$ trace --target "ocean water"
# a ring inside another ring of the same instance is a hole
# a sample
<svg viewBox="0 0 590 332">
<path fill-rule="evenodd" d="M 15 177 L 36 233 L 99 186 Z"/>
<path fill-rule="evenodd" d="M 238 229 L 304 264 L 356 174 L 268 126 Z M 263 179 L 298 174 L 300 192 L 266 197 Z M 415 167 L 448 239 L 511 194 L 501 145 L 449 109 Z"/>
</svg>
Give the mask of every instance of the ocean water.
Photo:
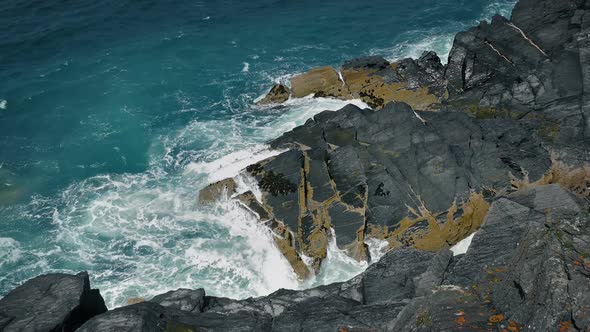
<svg viewBox="0 0 590 332">
<path fill-rule="evenodd" d="M 130 297 L 146 297 L 178 287 L 204 287 L 209 294 L 237 298 L 265 295 L 279 288 L 303 288 L 347 279 L 364 270 L 367 265 L 354 262 L 331 244 L 328 258 L 319 277 L 300 284 L 270 239 L 269 232 L 229 200 L 205 208 L 196 204 L 197 192 L 209 182 L 240 174 L 242 167 L 277 153 L 268 150 L 264 143 L 323 110 L 336 110 L 346 104 L 339 100 L 306 98 L 291 100 L 281 109 L 260 108 L 251 104 L 274 84 L 318 65 L 339 65 L 346 59 L 373 53 L 392 60 L 434 49 L 445 61 L 455 33 L 497 13 L 508 15 L 515 0 L 429 0 L 321 1 L 253 0 L 111 1 L 5 0 L 0 3 L 0 227 L 0 297 L 25 280 L 42 273 L 90 271 L 93 286 L 100 288 L 110 308 L 125 304 Z M 250 178 L 240 176 L 240 190 L 256 189 Z M 374 254 L 378 256 L 379 243 L 372 243 Z"/>
</svg>

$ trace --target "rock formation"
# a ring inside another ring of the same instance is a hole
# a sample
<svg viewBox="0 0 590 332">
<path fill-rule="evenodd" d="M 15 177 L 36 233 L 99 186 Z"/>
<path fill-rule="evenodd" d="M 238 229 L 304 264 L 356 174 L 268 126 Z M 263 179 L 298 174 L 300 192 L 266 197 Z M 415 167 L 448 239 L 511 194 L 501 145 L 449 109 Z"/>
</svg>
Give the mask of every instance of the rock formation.
<svg viewBox="0 0 590 332">
<path fill-rule="evenodd" d="M 582 1 L 535 2 L 522 0 L 515 8 L 511 20 L 498 16 L 456 36 L 447 65 L 443 66 L 434 52 L 427 52 L 418 60 L 406 59 L 391 63 L 375 55 L 345 62 L 339 73 L 329 67 L 322 67 L 292 78 L 294 96 L 313 94 L 344 99 L 361 98 L 373 108 L 362 110 L 350 104 L 337 112 L 323 112 L 293 130 L 270 142 L 271 147 L 289 151 L 247 167 L 246 172 L 257 180 L 263 193 L 261 201 L 249 200 L 265 223 L 275 231 L 277 244 L 302 279 L 318 271 L 327 253 L 327 245 L 334 230 L 338 246 L 359 260 L 370 260 L 365 241 L 367 237 L 387 239 L 391 247 L 408 246 L 435 251 L 454 244 L 478 228 L 493 196 L 518 188 L 518 183 L 529 181 L 546 184 L 567 181 L 550 174 L 566 170 L 578 172 L 578 185 L 584 188 L 590 178 L 588 139 L 588 89 L 587 36 L 590 31 L 587 16 L 587 4 Z M 312 264 L 307 269 L 302 263 L 301 255 L 313 258 Z"/>
<path fill-rule="evenodd" d="M 348 281 L 301 291 L 281 290 L 264 297 L 239 300 L 207 296 L 204 290 L 178 290 L 104 313 L 104 303 L 98 292 L 89 288 L 87 275 L 47 275 L 32 279 L 0 300 L 0 330 L 69 331 L 80 326 L 79 331 L 528 331 L 590 331 L 590 94 L 590 0 L 519 0 L 510 19 L 498 16 L 456 36 L 446 66 L 430 51 L 417 60 L 407 59 L 391 63 L 379 57 L 358 58 L 345 63 L 339 71 L 326 66 L 292 78 L 291 87 L 275 86 L 263 103 L 278 103 L 289 98 L 311 95 L 344 99 L 362 98 L 372 109 L 347 106 L 336 112 L 324 112 L 268 143 L 272 148 L 286 151 L 248 167 L 243 171 L 255 179 L 263 195 L 260 200 L 251 192 L 239 192 L 233 179 L 222 180 L 203 189 L 198 200 L 207 205 L 218 199 L 235 199 L 273 232 L 276 245 L 302 280 L 319 271 L 331 240 L 357 260 L 370 260 L 365 239 L 372 237 L 388 241 L 390 251 L 361 274 Z M 454 256 L 449 247 L 473 233 L 472 242 L 465 254 Z M 301 257 L 312 258 L 308 266 Z"/>
<path fill-rule="evenodd" d="M 290 96 L 290 89 L 282 84 L 275 84 L 271 89 L 269 93 L 262 99 L 258 103 L 259 105 L 278 104 L 282 103 L 288 100 Z"/>
</svg>

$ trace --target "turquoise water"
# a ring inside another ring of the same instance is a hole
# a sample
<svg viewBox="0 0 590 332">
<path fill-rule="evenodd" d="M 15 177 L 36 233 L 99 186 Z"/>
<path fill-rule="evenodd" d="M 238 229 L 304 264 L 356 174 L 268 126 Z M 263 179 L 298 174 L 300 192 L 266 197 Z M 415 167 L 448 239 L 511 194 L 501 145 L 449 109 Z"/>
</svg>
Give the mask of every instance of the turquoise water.
<svg viewBox="0 0 590 332">
<path fill-rule="evenodd" d="M 508 14 L 514 4 L 513 0 L 460 0 L 294 1 L 267 0 L 239 1 L 78 1 L 67 4 L 61 1 L 5 0 L 0 3 L 0 130 L 0 296 L 32 276 L 51 271 L 90 271 L 93 284 L 100 288 L 110 307 L 123 305 L 129 297 L 145 297 L 177 287 L 204 287 L 212 295 L 242 298 L 267 294 L 281 287 L 298 288 L 347 279 L 366 268 L 366 264 L 356 264 L 333 247 L 322 272 L 315 280 L 299 283 L 271 241 L 267 230 L 229 201 L 202 208 L 195 203 L 199 189 L 211 181 L 238 174 L 242 166 L 271 155 L 263 143 L 325 109 L 336 110 L 344 105 L 342 101 L 302 99 L 289 101 L 285 108 L 276 110 L 254 107 L 251 102 L 266 92 L 273 82 L 287 81 L 289 76 L 319 65 L 340 65 L 345 59 L 374 53 L 390 59 L 420 55 L 423 50 L 435 50 L 445 59 L 455 33 L 497 13 Z M 253 188 L 249 180 L 244 177 L 240 189 Z"/>
</svg>

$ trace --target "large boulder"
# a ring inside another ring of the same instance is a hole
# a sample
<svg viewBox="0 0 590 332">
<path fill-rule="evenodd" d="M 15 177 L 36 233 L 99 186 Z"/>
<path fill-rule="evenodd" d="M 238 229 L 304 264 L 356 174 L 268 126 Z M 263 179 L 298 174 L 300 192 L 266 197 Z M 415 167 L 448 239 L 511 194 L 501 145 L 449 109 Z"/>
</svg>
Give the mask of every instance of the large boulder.
<svg viewBox="0 0 590 332">
<path fill-rule="evenodd" d="M 165 307 L 169 307 L 185 311 L 196 313 L 202 312 L 205 302 L 205 293 L 204 289 L 198 289 L 194 290 L 186 289 L 179 289 L 174 291 L 170 291 L 166 293 L 158 295 L 151 299 L 150 302 L 157 303 Z"/>
<path fill-rule="evenodd" d="M 89 276 L 85 271 L 76 275 L 58 274 L 47 274 L 29 280 L 0 299 L 0 331 L 36 331 L 40 332 L 53 331 L 74 331 L 85 322 L 91 318 L 107 311 L 104 301 L 98 290 L 90 288 Z"/>
<path fill-rule="evenodd" d="M 586 119 L 590 113 L 588 89 L 590 73 L 588 69 L 590 51 L 587 3 L 581 0 L 541 1 L 522 0 L 515 6 L 511 20 L 497 15 L 489 22 L 484 21 L 476 27 L 456 35 L 445 72 L 450 97 L 447 102 L 454 108 L 460 108 L 482 117 L 516 117 L 532 124 L 548 145 L 553 145 L 563 153 L 567 152 L 566 158 L 572 163 L 576 161 L 582 162 L 589 159 L 589 150 L 581 148 L 587 144 L 590 127 Z"/>
</svg>

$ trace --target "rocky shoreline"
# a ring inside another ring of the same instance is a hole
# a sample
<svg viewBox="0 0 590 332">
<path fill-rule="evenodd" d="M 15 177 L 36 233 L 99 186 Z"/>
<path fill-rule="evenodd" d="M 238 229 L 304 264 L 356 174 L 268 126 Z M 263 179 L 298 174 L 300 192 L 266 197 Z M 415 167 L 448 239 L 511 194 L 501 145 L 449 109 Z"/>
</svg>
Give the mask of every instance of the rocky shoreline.
<svg viewBox="0 0 590 332">
<path fill-rule="evenodd" d="M 257 181 L 263 197 L 247 192 L 236 195 L 234 179 L 225 179 L 199 192 L 200 204 L 209 204 L 225 195 L 256 215 L 274 234 L 275 242 L 301 280 L 319 272 L 334 232 L 336 244 L 357 260 L 371 260 L 366 243 L 369 237 L 387 241 L 390 251 L 360 275 L 348 281 L 302 291 L 280 290 L 266 297 L 238 300 L 207 296 L 204 290 L 175 290 L 135 304 L 108 311 L 98 291 L 90 289 L 88 274 L 50 274 L 31 279 L 0 300 L 0 331 L 10 331 L 590 331 L 590 8 L 590 0 L 519 0 L 510 19 L 498 16 L 456 36 L 446 65 L 431 51 L 418 58 L 391 63 L 377 56 L 348 60 L 339 70 L 326 66 L 292 78 L 291 86 L 275 85 L 260 104 L 277 104 L 291 97 L 313 96 L 363 100 L 373 109 L 361 109 L 350 104 L 337 112 L 323 112 L 268 144 L 286 152 L 247 167 L 245 171 Z M 475 232 L 467 253 L 454 256 L 449 247 Z"/>
</svg>

